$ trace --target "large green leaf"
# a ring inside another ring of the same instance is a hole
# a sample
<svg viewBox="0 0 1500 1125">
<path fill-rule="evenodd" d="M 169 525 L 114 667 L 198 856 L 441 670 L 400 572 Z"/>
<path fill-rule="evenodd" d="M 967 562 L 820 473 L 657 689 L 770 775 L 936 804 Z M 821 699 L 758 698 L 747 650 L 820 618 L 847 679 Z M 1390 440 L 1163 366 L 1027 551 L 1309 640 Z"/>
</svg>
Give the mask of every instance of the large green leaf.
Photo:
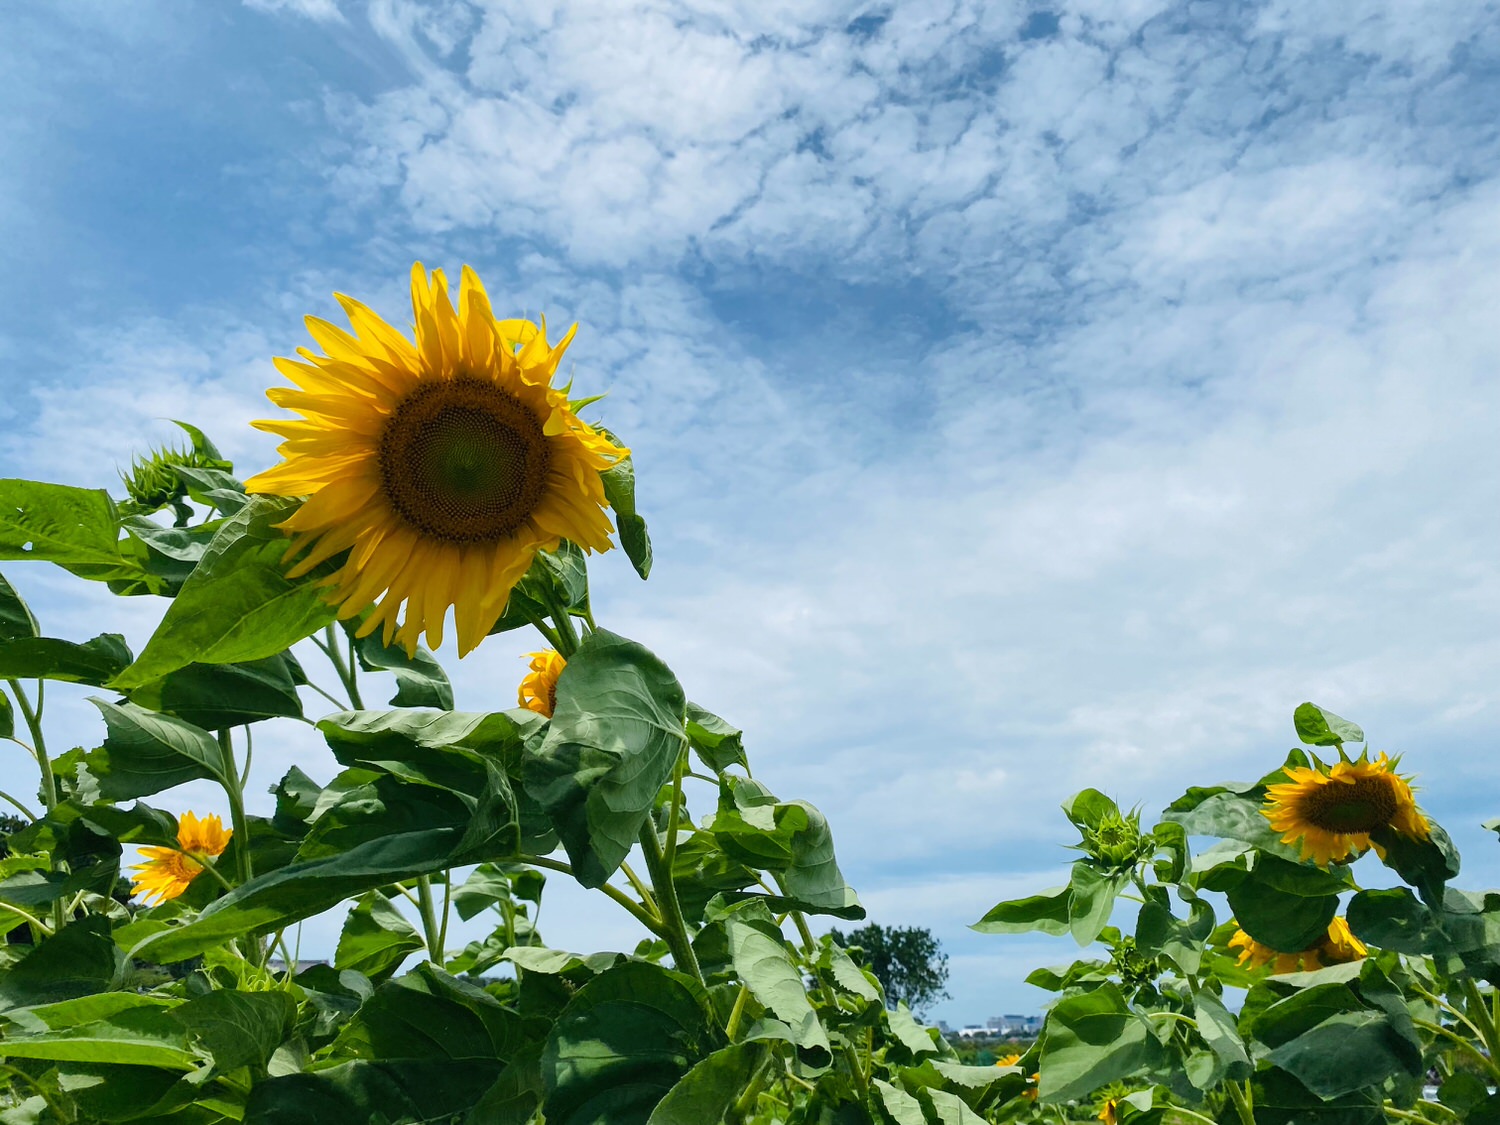
<svg viewBox="0 0 1500 1125">
<path fill-rule="evenodd" d="M 39 627 L 29 608 L 24 601 L 4 577 L 0 574 L 0 644 L 24 638 L 34 638 L 40 635 Z"/>
<path fill-rule="evenodd" d="M 1225 891 L 1239 926 L 1252 938 L 1276 950 L 1292 953 L 1309 948 L 1323 938 L 1338 909 L 1338 889 L 1345 885 L 1340 879 L 1314 866 L 1291 863 L 1274 856 L 1259 855 L 1251 869 Z"/>
<path fill-rule="evenodd" d="M 492 1059 L 400 1061 L 360 1059 L 305 1073 L 277 1077 L 255 1084 L 245 1105 L 243 1125 L 328 1125 L 332 1123 L 397 1122 L 407 1125 L 450 1125 L 464 1116 L 495 1082 L 500 1065 Z"/>
<path fill-rule="evenodd" d="M 350 911 L 342 929 L 335 954 L 334 965 L 338 970 L 351 969 L 361 972 L 373 981 L 382 981 L 397 969 L 408 954 L 424 947 L 424 941 L 407 919 L 377 890 L 364 895 Z"/>
<path fill-rule="evenodd" d="M 716 1125 L 743 1091 L 750 1077 L 762 1064 L 769 1050 L 763 1042 L 743 1042 L 721 1048 L 695 1064 L 655 1107 L 648 1120 L 648 1125 Z"/>
<path fill-rule="evenodd" d="M 81 644 L 53 638 L 23 637 L 8 641 L 0 640 L 0 679 L 49 679 L 99 686 L 107 682 L 130 663 L 131 654 L 120 634 L 106 633 Z"/>
<path fill-rule="evenodd" d="M 0 560 L 31 559 L 52 562 L 81 577 L 101 581 L 136 578 L 142 575 L 136 543 L 120 541 L 119 519 L 115 504 L 104 491 L 24 480 L 0 479 Z"/>
<path fill-rule="evenodd" d="M 204 730 L 173 716 L 155 713 L 132 703 L 116 704 L 95 698 L 91 700 L 103 714 L 108 732 L 102 747 L 85 755 L 82 761 L 90 774 L 97 778 L 102 796 L 113 801 L 150 795 L 193 779 L 212 779 L 224 784 L 228 779 L 223 755 L 217 741 Z"/>
<path fill-rule="evenodd" d="M 248 662 L 274 656 L 334 620 L 335 609 L 326 600 L 315 573 L 294 581 L 285 577 L 285 555 L 289 541 L 276 527 L 294 512 L 296 502 L 259 495 L 222 525 L 139 657 L 112 685 L 123 692 L 138 688 L 192 663 L 213 664 Z"/>
<path fill-rule="evenodd" d="M 550 1032 L 541 1064 L 546 1093 L 542 1110 L 549 1125 L 645 1125 L 656 1106 L 698 1062 L 722 1045 L 709 1021 L 695 985 L 685 976 L 645 962 L 625 962 L 598 975 L 575 994 Z"/>
<path fill-rule="evenodd" d="M 43 941 L 18 963 L 10 966 L 0 976 L 0 1007 L 17 1007 L 53 1003 L 115 987 L 123 969 L 123 955 L 111 937 L 108 918 L 95 915 L 67 925 Z M 5 1053 L 10 1053 L 7 1040 Z"/>
<path fill-rule="evenodd" d="M 1019 933 L 1037 931 L 1053 935 L 1068 933 L 1070 928 L 1070 906 L 1072 891 L 1070 885 L 1045 891 L 1039 894 L 999 903 L 970 928 L 981 933 Z"/>
<path fill-rule="evenodd" d="M 297 1004 L 286 991 L 247 992 L 220 988 L 193 999 L 171 1011 L 173 1018 L 185 1027 L 196 1044 L 212 1056 L 217 1073 L 227 1073 L 245 1066 L 263 1070 L 272 1054 L 289 1035 L 297 1015 Z"/>
<path fill-rule="evenodd" d="M 855 893 L 845 880 L 836 861 L 831 829 L 821 812 L 805 801 L 781 802 L 756 780 L 721 774 L 718 810 L 709 830 L 726 856 L 743 865 L 772 871 L 782 894 L 761 896 L 772 910 L 780 912 L 795 909 L 859 921 L 866 915 Z M 726 899 L 744 896 L 726 893 Z"/>
<path fill-rule="evenodd" d="M 1071 894 L 1068 901 L 1069 928 L 1078 946 L 1086 946 L 1092 943 L 1109 922 L 1117 895 L 1129 884 L 1130 871 L 1110 873 L 1100 870 L 1087 860 L 1079 860 L 1073 865 L 1070 883 Z"/>
<path fill-rule="evenodd" d="M 1084 1098 L 1100 1087 L 1150 1068 L 1161 1062 L 1162 1048 L 1144 1017 L 1130 1009 L 1116 984 L 1107 983 L 1093 991 L 1066 996 L 1049 1011 L 1042 1041 L 1039 1097 L 1048 1103 Z"/>
<path fill-rule="evenodd" d="M 680 684 L 667 666 L 641 645 L 600 629 L 587 636 L 558 679 L 556 705 L 545 740 L 525 764 L 525 788 L 548 813 L 569 856 L 575 877 L 586 887 L 598 888 L 614 873 L 633 847 L 662 785 L 669 780 L 687 741 L 684 729 L 685 698 Z"/>
<path fill-rule="evenodd" d="M 13 1059 L 25 1058 L 88 1063 L 107 1063 L 166 1068 L 178 1071 L 192 1070 L 200 1063 L 200 1056 L 188 1046 L 186 1030 L 166 1007 L 136 1006 L 118 1011 L 99 1020 L 65 1028 L 29 1034 L 8 1034 L 4 1040 L 4 1054 Z"/>
<path fill-rule="evenodd" d="M 826 1067 L 831 1062 L 831 1048 L 827 1034 L 807 994 L 802 972 L 793 958 L 782 933 L 763 902 L 749 901 L 733 907 L 724 920 L 735 972 L 757 1000 L 791 1029 L 794 1043 L 804 1064 L 816 1068 Z"/>
<path fill-rule="evenodd" d="M 129 700 L 153 711 L 168 712 L 211 732 L 277 717 L 302 718 L 302 708 L 291 666 L 283 653 L 260 660 L 234 664 L 192 664 L 129 692 Z"/>
<path fill-rule="evenodd" d="M 477 987 L 456 978 L 425 962 L 412 972 L 382 984 L 341 1031 L 334 1049 L 368 1059 L 385 1061 L 408 1060 L 473 1061 L 506 1062 L 525 1047 L 529 1030 L 524 1018 Z"/>
<path fill-rule="evenodd" d="M 689 701 L 686 706 L 686 733 L 695 752 L 715 773 L 722 773 L 730 764 L 749 768 L 743 744 L 742 732 L 718 716 Z"/>
</svg>

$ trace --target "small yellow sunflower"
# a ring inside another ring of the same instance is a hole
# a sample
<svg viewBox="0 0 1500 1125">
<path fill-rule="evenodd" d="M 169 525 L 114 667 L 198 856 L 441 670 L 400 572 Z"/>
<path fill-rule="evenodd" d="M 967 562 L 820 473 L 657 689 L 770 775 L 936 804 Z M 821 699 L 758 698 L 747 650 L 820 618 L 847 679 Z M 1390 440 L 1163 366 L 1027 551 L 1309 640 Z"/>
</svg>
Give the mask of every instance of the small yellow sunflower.
<svg viewBox="0 0 1500 1125">
<path fill-rule="evenodd" d="M 1351 962 L 1366 957 L 1367 948 L 1350 930 L 1344 918 L 1336 917 L 1329 926 L 1326 935 L 1307 949 L 1294 952 L 1283 952 L 1255 940 L 1242 930 L 1238 930 L 1228 943 L 1229 947 L 1241 949 L 1237 964 L 1252 969 L 1258 969 L 1270 965 L 1273 976 L 1311 970 Z"/>
<path fill-rule="evenodd" d="M 530 671 L 519 684 L 518 697 L 520 705 L 550 719 L 555 711 L 557 681 L 566 664 L 565 659 L 555 650 L 548 650 L 526 654 L 530 657 Z"/>
<path fill-rule="evenodd" d="M 1261 810 L 1275 829 L 1283 833 L 1282 842 L 1292 845 L 1301 840 L 1302 857 L 1323 866 L 1360 855 L 1372 846 L 1370 832 L 1387 827 L 1414 839 L 1425 840 L 1431 835 L 1428 822 L 1416 806 L 1409 782 L 1394 772 L 1396 763 L 1383 753 L 1375 760 L 1340 761 L 1327 770 L 1289 766 L 1286 771 L 1289 781 L 1268 787 L 1267 806 Z"/>
<path fill-rule="evenodd" d="M 608 550 L 612 529 L 600 472 L 628 453 L 574 415 L 565 390 L 551 385 L 576 325 L 553 347 L 542 323 L 496 319 L 481 283 L 470 267 L 463 267 L 456 309 L 441 269 L 431 275 L 417 262 L 411 278 L 415 344 L 353 298 L 336 294 L 352 325 L 353 335 L 319 318 L 307 317 L 308 330 L 326 354 L 297 349 L 306 363 L 278 356 L 275 366 L 298 387 L 268 390 L 270 401 L 304 416 L 298 420 L 258 421 L 256 427 L 282 436 L 282 463 L 246 481 L 247 491 L 309 499 L 280 527 L 294 538 L 287 558 L 307 552 L 288 572 L 293 578 L 346 550 L 348 559 L 326 582 L 341 618 L 354 617 L 375 604 L 358 635 L 382 629 L 385 643 L 396 641 L 413 654 L 423 631 L 431 648 L 440 647 L 448 609 L 454 608 L 460 656 L 472 650 L 491 629 L 538 550 L 556 548 L 564 537 L 587 551 Z"/>
<path fill-rule="evenodd" d="M 1108 1125 L 1118 1125 L 1118 1113 L 1119 1099 L 1110 1098 L 1105 1101 L 1096 1118 Z"/>
<path fill-rule="evenodd" d="M 181 895 L 204 868 L 208 860 L 221 854 L 232 835 L 232 830 L 225 830 L 218 814 L 210 814 L 201 819 L 189 810 L 179 818 L 178 835 L 179 849 L 143 846 L 140 850 L 149 860 L 131 869 L 140 873 L 132 878 L 132 891 L 148 901 L 154 896 L 158 904 Z"/>
</svg>

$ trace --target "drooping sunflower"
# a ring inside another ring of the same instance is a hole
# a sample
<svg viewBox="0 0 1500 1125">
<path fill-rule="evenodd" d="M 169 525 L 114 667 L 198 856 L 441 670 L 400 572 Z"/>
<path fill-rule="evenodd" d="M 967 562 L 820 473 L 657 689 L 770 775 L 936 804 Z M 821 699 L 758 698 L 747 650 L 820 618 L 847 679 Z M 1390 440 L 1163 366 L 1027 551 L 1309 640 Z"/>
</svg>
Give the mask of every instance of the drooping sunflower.
<svg viewBox="0 0 1500 1125">
<path fill-rule="evenodd" d="M 225 830 L 218 814 L 210 814 L 200 819 L 190 810 L 180 816 L 178 827 L 178 849 L 159 847 L 142 847 L 139 851 L 148 858 L 147 862 L 133 866 L 132 891 L 148 901 L 154 896 L 158 904 L 181 895 L 202 871 L 209 860 L 223 852 L 232 835 L 232 830 Z"/>
<path fill-rule="evenodd" d="M 1228 943 L 1228 947 L 1241 949 L 1237 963 L 1251 969 L 1258 969 L 1270 964 L 1273 975 L 1315 970 L 1324 967 L 1356 961 L 1366 956 L 1367 948 L 1350 930 L 1344 918 L 1335 917 L 1328 928 L 1326 935 L 1306 949 L 1294 952 L 1284 952 L 1255 940 L 1242 930 L 1238 930 Z"/>
<path fill-rule="evenodd" d="M 411 277 L 415 343 L 355 299 L 336 294 L 352 325 L 352 334 L 318 318 L 307 317 L 308 329 L 326 355 L 299 348 L 302 361 L 278 357 L 275 366 L 297 386 L 267 391 L 272 402 L 304 416 L 299 420 L 257 421 L 256 427 L 280 435 L 283 463 L 246 481 L 247 491 L 308 499 L 281 527 L 294 538 L 287 558 L 302 556 L 288 572 L 294 578 L 342 552 L 350 552 L 338 571 L 325 580 L 342 619 L 375 607 L 357 630 L 363 636 L 381 627 L 385 643 L 398 642 L 412 655 L 424 631 L 431 648 L 440 647 L 448 609 L 454 609 L 460 656 L 474 649 L 504 611 L 510 592 L 540 549 L 555 549 L 564 537 L 587 551 L 608 550 L 612 528 L 600 473 L 628 453 L 576 416 L 564 389 L 551 385 L 576 325 L 555 345 L 548 344 L 544 323 L 496 319 L 482 284 L 470 267 L 463 267 L 456 309 L 442 270 L 428 272 L 417 262 Z"/>
<path fill-rule="evenodd" d="M 1118 1109 L 1121 1100 L 1113 1097 L 1105 1100 L 1097 1116 L 1098 1120 L 1102 1121 L 1106 1125 L 1118 1125 L 1119 1118 Z"/>
<path fill-rule="evenodd" d="M 1282 843 L 1295 844 L 1300 840 L 1302 856 L 1323 866 L 1360 855 L 1372 846 L 1370 833 L 1387 827 L 1414 839 L 1425 840 L 1431 835 L 1428 821 L 1416 807 L 1410 783 L 1394 771 L 1397 763 L 1383 753 L 1375 760 L 1340 761 L 1326 771 L 1317 768 L 1287 767 L 1288 782 L 1269 786 L 1266 806 L 1261 810 L 1275 829 L 1283 834 Z"/>
<path fill-rule="evenodd" d="M 555 650 L 548 650 L 526 654 L 530 657 L 530 670 L 519 685 L 518 696 L 520 705 L 550 719 L 555 711 L 557 681 L 566 664 L 565 659 Z"/>
</svg>

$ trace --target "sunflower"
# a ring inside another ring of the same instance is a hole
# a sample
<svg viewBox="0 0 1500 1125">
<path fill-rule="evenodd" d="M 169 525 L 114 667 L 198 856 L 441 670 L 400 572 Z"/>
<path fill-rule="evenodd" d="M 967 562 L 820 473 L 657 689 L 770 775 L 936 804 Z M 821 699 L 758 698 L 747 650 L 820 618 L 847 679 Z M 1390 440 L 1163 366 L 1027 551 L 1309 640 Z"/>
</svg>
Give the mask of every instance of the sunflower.
<svg viewBox="0 0 1500 1125">
<path fill-rule="evenodd" d="M 557 680 L 567 662 L 556 650 L 549 650 L 527 654 L 530 658 L 530 671 L 519 684 L 518 697 L 520 705 L 550 719 L 555 709 Z"/>
<path fill-rule="evenodd" d="M 418 262 L 411 277 L 415 344 L 356 300 L 336 294 L 352 325 L 353 335 L 319 318 L 307 317 L 309 331 L 326 355 L 300 348 L 304 362 L 280 357 L 275 365 L 297 387 L 268 390 L 270 401 L 304 416 L 297 420 L 257 421 L 256 427 L 282 436 L 282 463 L 246 482 L 247 491 L 309 499 L 280 527 L 294 538 L 287 557 L 303 556 L 287 573 L 294 578 L 345 551 L 349 555 L 325 581 L 343 619 L 375 606 L 359 627 L 359 636 L 382 628 L 384 643 L 398 642 L 412 655 L 424 631 L 431 648 L 440 648 L 448 609 L 454 607 L 460 656 L 472 650 L 491 629 L 538 550 L 555 550 L 564 537 L 587 551 L 608 550 L 612 529 L 600 472 L 628 453 L 575 416 L 565 389 L 551 384 L 576 325 L 554 346 L 548 343 L 544 324 L 495 318 L 480 280 L 464 266 L 455 310 L 441 269 L 430 276 Z"/>
<path fill-rule="evenodd" d="M 1397 763 L 1383 753 L 1373 762 L 1365 758 L 1335 763 L 1328 772 L 1316 768 L 1287 767 L 1288 782 L 1270 786 L 1263 813 L 1288 845 L 1301 840 L 1302 857 L 1323 865 L 1357 856 L 1372 847 L 1370 833 L 1386 827 L 1414 839 L 1425 840 L 1431 835 L 1428 821 L 1416 807 L 1409 782 L 1394 772 Z"/>
<path fill-rule="evenodd" d="M 1110 1098 L 1105 1101 L 1096 1118 L 1108 1125 L 1118 1125 L 1118 1110 L 1120 1099 Z"/>
<path fill-rule="evenodd" d="M 1027 1086 L 1022 1092 L 1022 1096 L 1028 1099 L 1035 1100 L 1037 1096 L 1037 1084 L 1039 1080 L 1039 1073 L 1033 1073 L 1027 1081 Z M 1016 1066 L 1023 1057 L 1021 1053 L 1011 1053 L 996 1059 L 994 1066 L 999 1067 L 1007 1067 Z"/>
<path fill-rule="evenodd" d="M 1367 947 L 1352 934 L 1344 918 L 1335 917 L 1328 928 L 1326 935 L 1306 949 L 1294 952 L 1283 952 L 1255 940 L 1242 930 L 1238 930 L 1228 943 L 1229 947 L 1241 949 L 1237 964 L 1252 969 L 1258 969 L 1268 965 L 1272 966 L 1272 975 L 1314 970 L 1332 965 L 1351 962 L 1366 957 Z"/>
<path fill-rule="evenodd" d="M 132 880 L 132 891 L 148 901 L 155 895 L 158 904 L 181 895 L 204 868 L 207 860 L 222 853 L 232 835 L 232 830 L 225 830 L 218 814 L 210 814 L 201 819 L 189 810 L 181 815 L 178 828 L 178 849 L 159 847 L 143 847 L 139 850 L 149 861 L 134 866 L 132 870 L 139 872 Z"/>
</svg>

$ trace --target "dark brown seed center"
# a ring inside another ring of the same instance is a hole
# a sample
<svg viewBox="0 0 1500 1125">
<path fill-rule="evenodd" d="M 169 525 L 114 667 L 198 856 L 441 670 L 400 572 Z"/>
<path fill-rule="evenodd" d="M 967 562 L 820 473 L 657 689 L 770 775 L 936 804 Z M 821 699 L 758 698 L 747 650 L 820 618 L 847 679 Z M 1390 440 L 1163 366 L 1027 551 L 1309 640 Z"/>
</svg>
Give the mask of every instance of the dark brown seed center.
<svg viewBox="0 0 1500 1125">
<path fill-rule="evenodd" d="M 385 425 L 380 441 L 379 466 L 384 495 L 404 522 L 425 535 L 455 544 L 496 542 L 516 531 L 541 502 L 550 465 L 550 449 L 535 413 L 508 392 L 488 381 L 463 378 L 423 383 L 398 405 Z"/>
<path fill-rule="evenodd" d="M 1319 786 L 1304 796 L 1302 813 L 1307 822 L 1326 831 L 1343 834 L 1366 833 L 1390 824 L 1398 813 L 1397 799 L 1390 779 L 1384 777 L 1356 778 L 1352 783 L 1336 783 Z"/>
</svg>

